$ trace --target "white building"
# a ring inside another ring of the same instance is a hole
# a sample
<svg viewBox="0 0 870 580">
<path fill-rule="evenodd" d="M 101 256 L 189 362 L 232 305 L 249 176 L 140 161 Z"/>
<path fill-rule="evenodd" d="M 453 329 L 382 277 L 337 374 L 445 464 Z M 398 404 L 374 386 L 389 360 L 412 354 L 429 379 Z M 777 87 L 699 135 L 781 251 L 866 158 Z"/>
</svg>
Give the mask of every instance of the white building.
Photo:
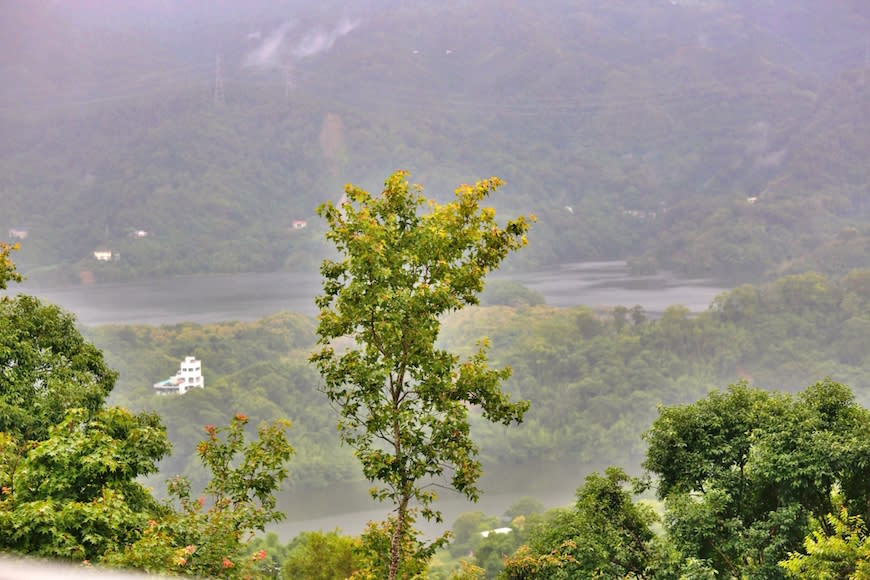
<svg viewBox="0 0 870 580">
<path fill-rule="evenodd" d="M 190 388 L 204 388 L 204 380 L 201 371 L 201 361 L 191 356 L 187 356 L 180 364 L 180 368 L 174 376 L 160 382 L 153 384 L 154 389 L 159 395 L 176 394 L 185 394 Z"/>
<path fill-rule="evenodd" d="M 494 529 L 480 532 L 480 534 L 483 538 L 487 538 L 491 534 L 499 534 L 499 535 L 512 533 L 512 528 L 508 527 L 502 527 Z"/>
<path fill-rule="evenodd" d="M 95 259 L 99 261 L 108 261 L 112 260 L 113 254 L 111 251 L 105 250 L 97 250 L 93 252 L 93 254 Z"/>
</svg>

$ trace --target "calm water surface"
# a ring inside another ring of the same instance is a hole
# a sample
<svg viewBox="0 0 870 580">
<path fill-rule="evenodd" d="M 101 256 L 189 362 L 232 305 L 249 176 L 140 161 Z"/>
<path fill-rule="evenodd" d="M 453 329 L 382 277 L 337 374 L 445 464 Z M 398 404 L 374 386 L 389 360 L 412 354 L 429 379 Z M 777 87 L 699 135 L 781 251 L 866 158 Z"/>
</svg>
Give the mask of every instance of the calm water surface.
<svg viewBox="0 0 870 580">
<path fill-rule="evenodd" d="M 446 490 L 440 491 L 435 507 L 442 511 L 443 523 L 439 524 L 420 520 L 415 525 L 429 539 L 433 539 L 449 529 L 458 516 L 465 512 L 481 511 L 491 516 L 500 516 L 519 499 L 526 496 L 535 497 L 548 508 L 574 504 L 575 492 L 590 472 L 604 469 L 604 465 L 579 467 L 561 464 L 520 464 L 499 468 L 497 473 L 486 473 L 480 482 L 481 496 L 477 503 L 470 502 L 458 493 Z M 279 497 L 279 506 L 287 516 L 286 520 L 270 526 L 269 531 L 275 531 L 285 542 L 303 531 L 329 531 L 338 528 L 346 533 L 355 535 L 361 533 L 369 521 L 383 521 L 391 510 L 391 504 L 374 504 L 368 493 L 369 483 L 363 482 L 332 485 L 325 489 L 290 492 Z"/>
<path fill-rule="evenodd" d="M 11 289 L 35 295 L 47 302 L 58 304 L 76 314 L 80 322 L 88 326 L 107 324 L 173 324 L 186 321 L 204 323 L 234 320 L 253 320 L 285 309 L 310 315 L 316 314 L 314 298 L 320 291 L 321 280 L 318 273 L 258 273 L 254 274 L 200 275 L 162 280 L 43 289 L 30 287 L 26 282 Z M 581 305 L 610 307 L 619 305 L 632 306 L 640 304 L 650 313 L 662 312 L 670 304 L 683 304 L 696 313 L 705 310 L 715 296 L 728 288 L 705 280 L 685 280 L 664 273 L 653 276 L 630 276 L 624 262 L 583 262 L 535 272 L 497 277 L 517 281 L 542 294 L 549 305 L 563 307 Z"/>
</svg>

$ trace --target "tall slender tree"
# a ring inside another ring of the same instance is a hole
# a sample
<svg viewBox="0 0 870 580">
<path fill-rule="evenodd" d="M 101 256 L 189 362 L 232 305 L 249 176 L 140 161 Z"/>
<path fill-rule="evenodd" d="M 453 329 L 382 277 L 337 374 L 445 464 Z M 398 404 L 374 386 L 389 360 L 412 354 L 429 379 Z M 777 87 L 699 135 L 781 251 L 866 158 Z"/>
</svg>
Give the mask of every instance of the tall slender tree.
<svg viewBox="0 0 870 580">
<path fill-rule="evenodd" d="M 499 386 L 510 374 L 510 368 L 489 369 L 484 340 L 471 358 L 462 362 L 457 355 L 436 347 L 441 315 L 478 302 L 486 274 L 499 266 L 508 253 L 525 245 L 529 221 L 521 216 L 500 227 L 493 210 L 480 204 L 502 184 L 497 177 L 457 188 L 454 201 L 443 205 L 425 199 L 419 186 L 410 186 L 403 171 L 389 176 L 379 197 L 348 184 L 344 204 L 323 204 L 317 211 L 330 225 L 326 235 L 344 258 L 322 262 L 323 295 L 318 296 L 320 349 L 310 357 L 324 378 L 326 395 L 338 410 L 341 438 L 355 449 L 366 478 L 379 484 L 372 488 L 373 498 L 395 504 L 395 524 L 391 526 L 389 579 L 395 578 L 406 552 L 401 548 L 412 528 L 415 503 L 425 518 L 440 521 L 440 512 L 433 508 L 434 488 L 446 478 L 454 489 L 476 500 L 481 469 L 476 446 L 471 439 L 468 413 L 477 408 L 487 420 L 507 425 L 521 421 L 528 402 L 512 402 Z"/>
</svg>

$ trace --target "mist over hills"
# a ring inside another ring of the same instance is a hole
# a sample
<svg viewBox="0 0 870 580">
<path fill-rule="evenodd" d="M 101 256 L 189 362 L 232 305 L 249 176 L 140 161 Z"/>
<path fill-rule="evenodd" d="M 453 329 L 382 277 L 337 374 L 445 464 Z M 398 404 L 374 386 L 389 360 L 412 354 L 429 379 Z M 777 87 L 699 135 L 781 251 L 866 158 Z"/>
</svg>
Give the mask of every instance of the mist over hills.
<svg viewBox="0 0 870 580">
<path fill-rule="evenodd" d="M 407 168 L 429 195 L 442 198 L 460 183 L 499 174 L 508 184 L 493 202 L 500 211 L 537 214 L 529 248 L 513 268 L 576 260 L 628 258 L 640 268 L 665 267 L 687 273 L 744 279 L 828 264 L 824 248 L 867 245 L 869 92 L 867 65 L 868 8 L 859 2 L 636 1 L 588 2 L 338 2 L 312 7 L 303 2 L 133 3 L 7 3 L 0 24 L 0 120 L 5 138 L 0 145 L 0 231 L 27 229 L 18 261 L 36 282 L 77 282 L 81 270 L 91 270 L 98 281 L 188 273 L 313 269 L 326 250 L 313 208 L 327 199 L 338 200 L 345 181 L 375 190 L 392 169 Z M 121 254 L 118 261 L 95 263 L 92 252 L 101 247 Z M 222 90 L 216 95 L 216 55 L 220 55 Z M 292 230 L 297 220 L 306 220 L 308 228 Z"/>
</svg>

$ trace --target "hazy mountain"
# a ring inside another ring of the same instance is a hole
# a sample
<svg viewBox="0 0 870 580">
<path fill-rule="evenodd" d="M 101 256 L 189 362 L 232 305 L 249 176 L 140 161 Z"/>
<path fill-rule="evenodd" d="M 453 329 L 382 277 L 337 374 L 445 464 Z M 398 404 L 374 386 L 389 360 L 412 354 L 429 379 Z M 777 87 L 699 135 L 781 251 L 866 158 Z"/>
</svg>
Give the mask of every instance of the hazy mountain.
<svg viewBox="0 0 870 580">
<path fill-rule="evenodd" d="M 76 279 L 83 268 L 105 279 L 204 271 L 312 268 L 323 250 L 313 208 L 326 199 L 337 200 L 347 181 L 375 189 L 391 170 L 406 167 L 431 195 L 442 197 L 460 182 L 498 174 L 509 183 L 495 203 L 504 210 L 536 213 L 540 219 L 525 259 L 535 263 L 637 256 L 686 271 L 732 276 L 757 275 L 834 236 L 866 209 L 868 11 L 859 1 L 651 1 L 515 2 L 339 2 L 313 7 L 303 2 L 160 2 L 4 3 L 0 27 L 0 118 L 5 139 L 0 140 L 0 230 L 28 229 L 19 261 L 36 279 Z M 118 262 L 96 264 L 91 253 L 99 246 L 121 253 Z M 292 231 L 293 220 L 307 220 L 306 230 Z M 137 229 L 149 232 L 146 238 L 130 237 Z"/>
</svg>

